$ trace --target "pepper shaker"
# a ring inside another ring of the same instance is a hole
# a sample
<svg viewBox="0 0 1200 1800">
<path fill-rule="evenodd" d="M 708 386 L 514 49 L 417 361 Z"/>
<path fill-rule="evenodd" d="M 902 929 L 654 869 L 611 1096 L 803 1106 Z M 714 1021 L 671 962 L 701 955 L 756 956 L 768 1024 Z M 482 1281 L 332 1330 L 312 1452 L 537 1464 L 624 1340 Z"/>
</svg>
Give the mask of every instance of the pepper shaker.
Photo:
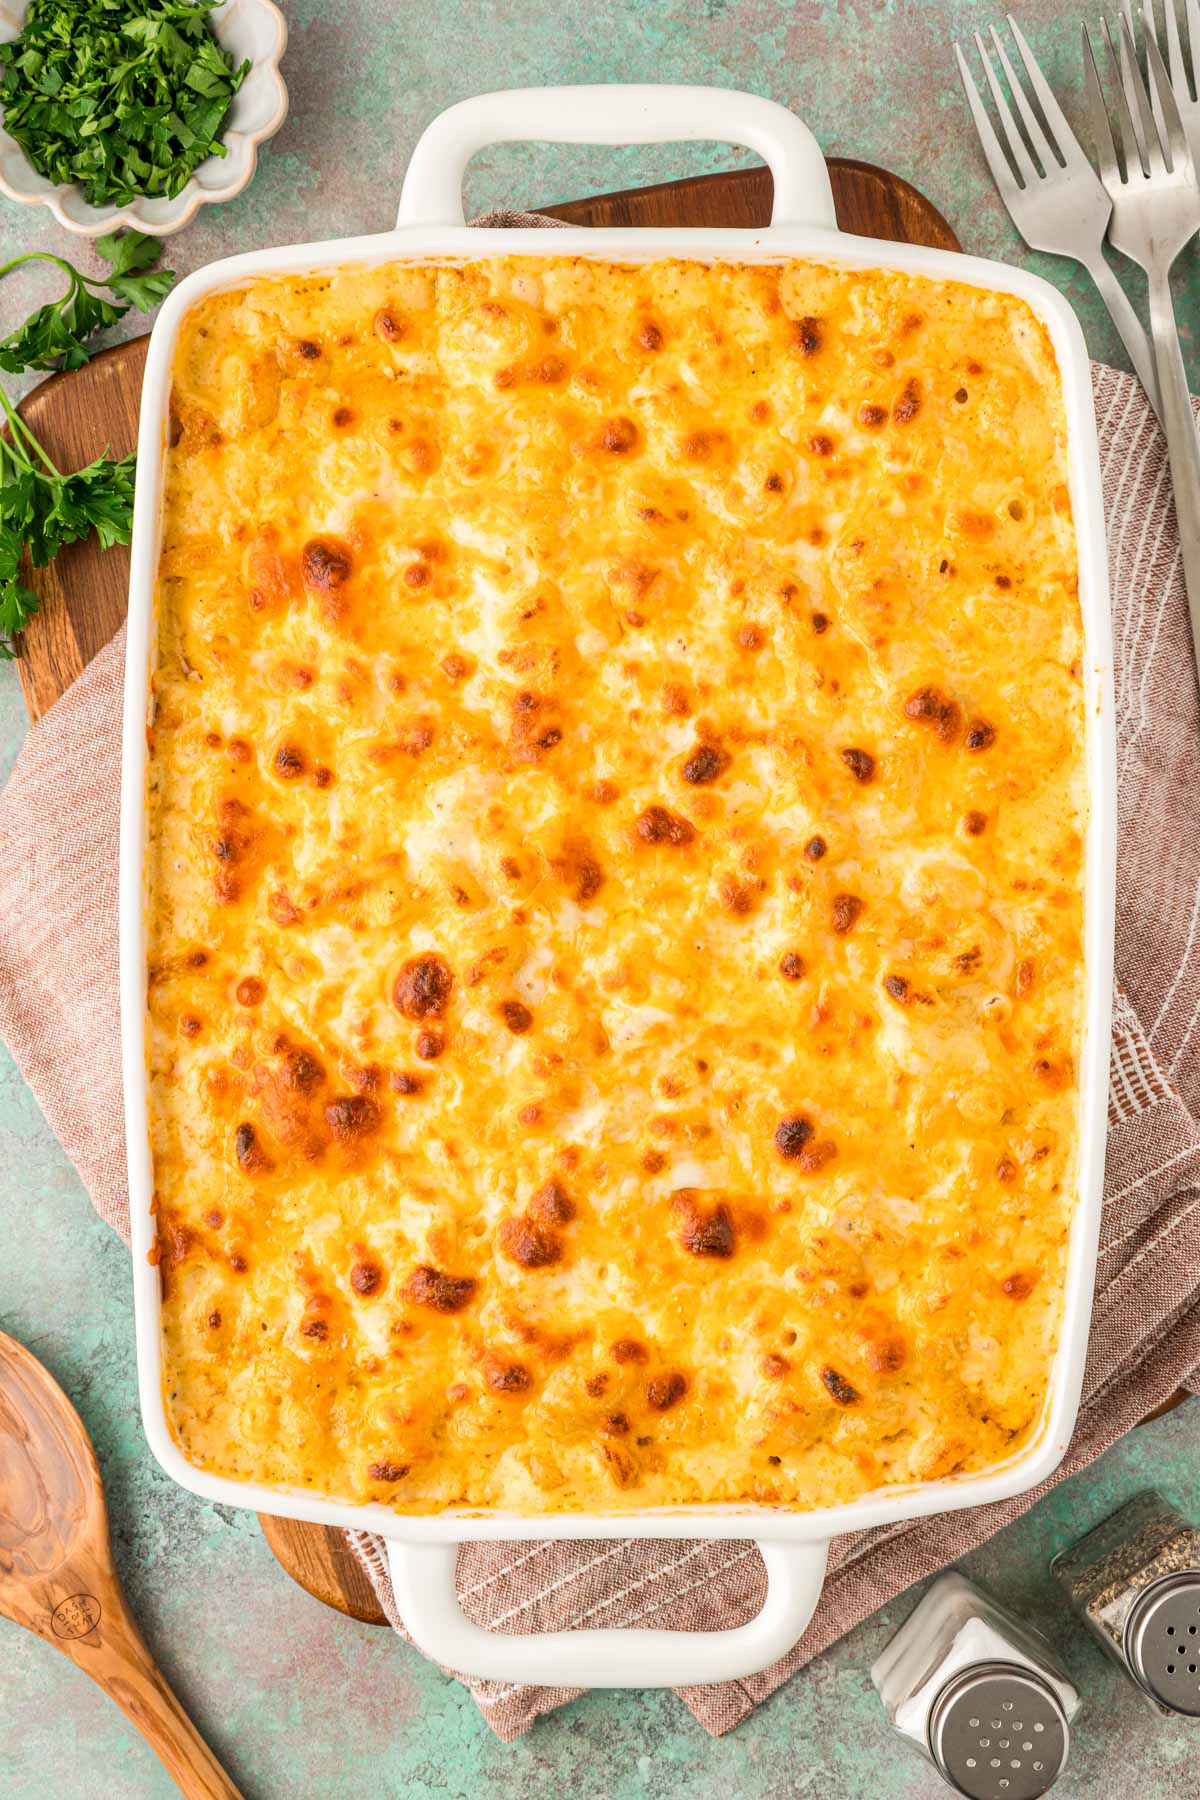
<svg viewBox="0 0 1200 1800">
<path fill-rule="evenodd" d="M 1051 1568 L 1085 1624 L 1163 1716 L 1200 1717 L 1200 1531 L 1157 1493 L 1149 1490 L 1139 1494 L 1072 1547 L 1056 1556 Z"/>
<path fill-rule="evenodd" d="M 1079 1695 L 1044 1639 L 960 1574 L 950 1572 L 936 1580 L 872 1666 L 871 1676 L 894 1730 L 930 1761 L 953 1790 L 971 1800 L 1037 1800 L 1049 1790 L 1066 1764 L 1071 1722 L 1079 1708 Z"/>
</svg>

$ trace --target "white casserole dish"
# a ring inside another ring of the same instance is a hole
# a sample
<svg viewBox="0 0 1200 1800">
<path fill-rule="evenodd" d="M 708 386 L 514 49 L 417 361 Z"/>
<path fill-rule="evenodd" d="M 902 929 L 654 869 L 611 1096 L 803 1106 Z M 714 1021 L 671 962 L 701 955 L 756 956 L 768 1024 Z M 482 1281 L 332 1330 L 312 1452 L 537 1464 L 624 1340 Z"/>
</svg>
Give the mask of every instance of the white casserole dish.
<svg viewBox="0 0 1200 1800">
<path fill-rule="evenodd" d="M 758 97 L 718 89 L 615 86 L 508 91 L 463 102 L 436 118 L 413 151 L 395 230 L 377 236 L 246 254 L 193 273 L 168 299 L 153 332 L 143 388 L 131 577 L 124 724 L 120 907 L 122 1030 L 140 1396 L 146 1435 L 157 1459 L 177 1482 L 209 1500 L 333 1526 L 377 1532 L 387 1540 L 398 1606 L 418 1646 L 444 1665 L 479 1676 L 557 1686 L 685 1685 L 737 1678 L 767 1667 L 800 1639 L 819 1597 L 832 1536 L 1006 1498 L 1043 1482 L 1063 1456 L 1075 1421 L 1086 1352 L 1102 1195 L 1107 1104 L 1115 853 L 1115 738 L 1106 550 L 1088 355 L 1078 323 L 1062 296 L 1033 275 L 979 259 L 845 235 L 836 228 L 827 169 L 811 132 L 784 108 Z M 144 806 L 147 708 L 171 363 L 181 319 L 201 296 L 262 275 L 403 258 L 468 260 L 497 255 L 594 256 L 640 262 L 665 257 L 764 262 L 799 256 L 850 267 L 895 269 L 1013 294 L 1027 301 L 1050 334 L 1062 374 L 1086 655 L 1088 824 L 1085 893 L 1086 1017 L 1081 1056 L 1079 1196 L 1072 1229 L 1061 1335 L 1040 1430 L 1020 1454 L 986 1472 L 882 1491 L 848 1504 L 807 1513 L 745 1505 L 598 1515 L 445 1514 L 406 1518 L 378 1505 L 354 1506 L 212 1476 L 190 1465 L 169 1434 L 162 1395 L 159 1278 L 148 1258 L 154 1241 L 145 1048 Z M 490 1633 L 465 1619 L 454 1591 L 457 1548 L 464 1540 L 622 1537 L 756 1539 L 769 1574 L 767 1602 L 752 1622 L 724 1632 L 576 1631 L 519 1636 Z M 772 223 L 765 230 L 467 230 L 460 186 L 469 157 L 492 142 L 519 140 L 621 143 L 717 138 L 749 147 L 769 163 L 776 187 Z"/>
</svg>

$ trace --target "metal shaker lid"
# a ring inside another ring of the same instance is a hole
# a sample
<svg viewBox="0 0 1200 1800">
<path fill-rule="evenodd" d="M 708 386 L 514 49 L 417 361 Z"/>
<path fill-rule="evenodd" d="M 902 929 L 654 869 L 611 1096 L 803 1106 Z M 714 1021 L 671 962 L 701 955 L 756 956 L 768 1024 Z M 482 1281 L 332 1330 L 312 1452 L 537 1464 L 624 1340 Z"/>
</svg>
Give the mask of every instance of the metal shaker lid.
<svg viewBox="0 0 1200 1800">
<path fill-rule="evenodd" d="M 1163 1577 L 1146 1588 L 1135 1601 L 1124 1626 L 1123 1645 L 1128 1664 L 1146 1691 L 1166 1708 L 1183 1715 L 1200 1717 L 1200 1570 L 1182 1570 Z"/>
<path fill-rule="evenodd" d="M 929 1716 L 928 1737 L 931 1756 L 946 1781 L 968 1800 L 1036 1800 L 1049 1790 L 1065 1765 L 1069 1743 L 1068 1719 L 1051 1684 L 1025 1665 L 989 1661 L 960 1670 L 939 1693 Z"/>
</svg>

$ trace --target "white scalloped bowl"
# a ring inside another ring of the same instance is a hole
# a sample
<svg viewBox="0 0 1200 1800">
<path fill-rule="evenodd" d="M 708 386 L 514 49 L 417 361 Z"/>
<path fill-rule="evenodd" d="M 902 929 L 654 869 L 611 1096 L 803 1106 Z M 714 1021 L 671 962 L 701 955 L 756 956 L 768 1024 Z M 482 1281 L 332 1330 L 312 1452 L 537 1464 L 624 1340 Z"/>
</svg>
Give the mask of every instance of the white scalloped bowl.
<svg viewBox="0 0 1200 1800">
<path fill-rule="evenodd" d="M 19 203 L 46 205 L 64 230 L 92 238 L 120 225 L 135 228 L 160 238 L 188 224 L 201 206 L 231 199 L 245 188 L 255 172 L 258 147 L 279 129 L 287 115 L 288 95 L 279 67 L 287 42 L 287 26 L 280 8 L 270 0 L 227 0 L 211 14 L 214 35 L 233 56 L 235 66 L 248 59 L 252 65 L 227 114 L 223 139 L 226 156 L 212 156 L 200 164 L 183 190 L 173 198 L 139 198 L 123 208 L 89 206 L 76 183 L 55 185 L 37 172 L 0 122 L 0 193 Z M 28 8 L 28 0 L 0 0 L 0 43 L 19 36 Z"/>
</svg>

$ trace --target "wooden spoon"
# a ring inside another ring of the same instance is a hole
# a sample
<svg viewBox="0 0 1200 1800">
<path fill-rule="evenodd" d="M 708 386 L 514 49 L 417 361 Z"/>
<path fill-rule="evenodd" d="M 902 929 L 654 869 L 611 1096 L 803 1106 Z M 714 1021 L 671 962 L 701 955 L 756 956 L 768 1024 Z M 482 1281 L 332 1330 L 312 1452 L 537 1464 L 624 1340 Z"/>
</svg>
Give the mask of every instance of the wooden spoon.
<svg viewBox="0 0 1200 1800">
<path fill-rule="evenodd" d="M 102 1484 L 93 1449 L 78 1414 L 44 1367 L 18 1343 L 0 1332 L 0 1614 L 34 1632 L 72 1660 L 119 1705 L 153 1749 L 188 1800 L 243 1800 L 241 1795 L 202 1740 L 159 1671 L 124 1600 L 112 1556 Z"/>
</svg>

